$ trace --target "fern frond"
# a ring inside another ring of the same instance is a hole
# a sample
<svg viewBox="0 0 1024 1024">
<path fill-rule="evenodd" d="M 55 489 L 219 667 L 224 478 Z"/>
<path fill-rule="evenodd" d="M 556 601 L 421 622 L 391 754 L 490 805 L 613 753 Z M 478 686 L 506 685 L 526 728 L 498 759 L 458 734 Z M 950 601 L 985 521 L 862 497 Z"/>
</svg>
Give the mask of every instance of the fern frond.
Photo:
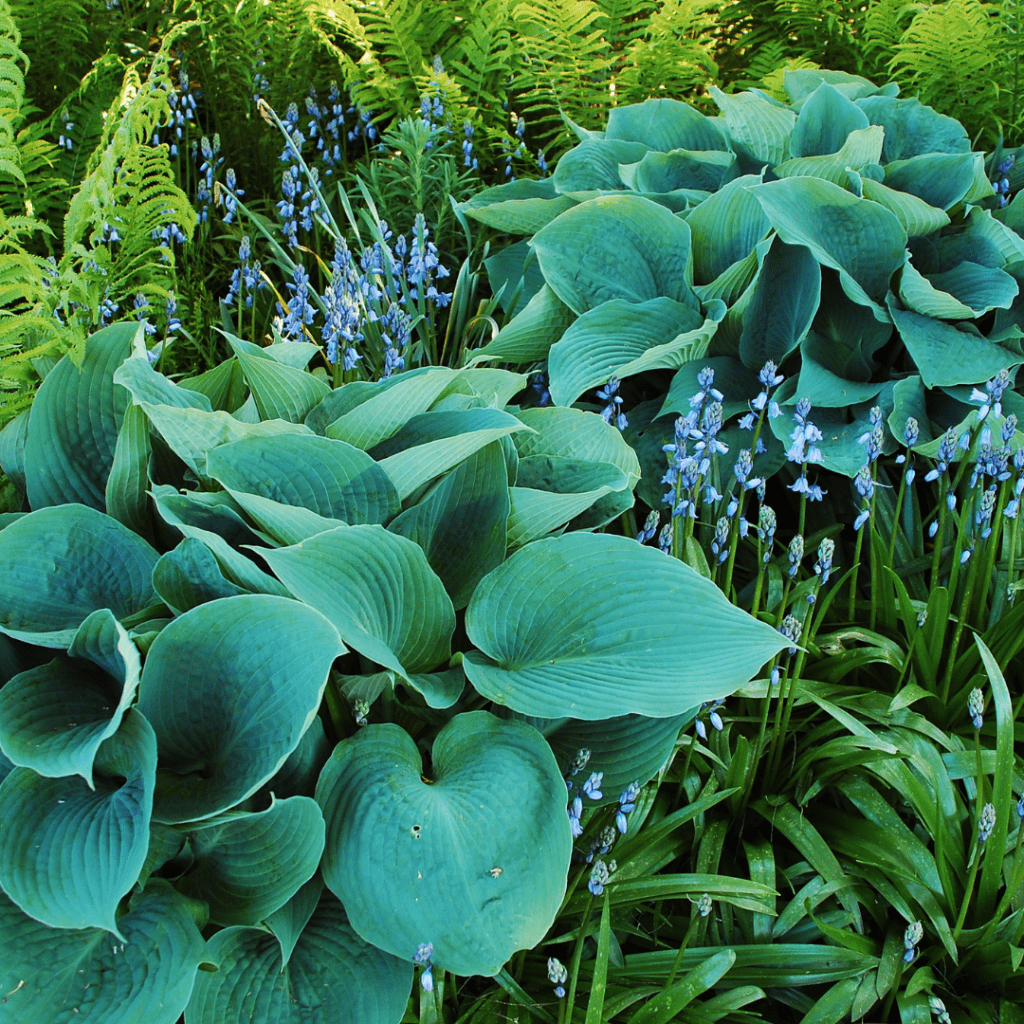
<svg viewBox="0 0 1024 1024">
<path fill-rule="evenodd" d="M 91 65 L 94 54 L 89 52 L 89 24 L 93 5 L 85 0 L 62 0 L 58 3 L 43 3 L 38 0 L 11 0 L 9 5 L 11 16 L 19 27 L 22 47 L 32 65 L 31 83 L 28 93 L 39 107 L 48 115 L 58 106 L 62 98 L 72 92 L 78 85 L 80 69 Z"/>
<path fill-rule="evenodd" d="M 896 47 L 896 52 L 890 63 L 892 73 L 918 90 L 920 100 L 961 121 L 972 135 L 981 130 L 993 131 L 997 122 L 994 78 L 999 70 L 999 11 L 976 0 L 949 0 L 945 3 L 918 11 Z"/>
</svg>

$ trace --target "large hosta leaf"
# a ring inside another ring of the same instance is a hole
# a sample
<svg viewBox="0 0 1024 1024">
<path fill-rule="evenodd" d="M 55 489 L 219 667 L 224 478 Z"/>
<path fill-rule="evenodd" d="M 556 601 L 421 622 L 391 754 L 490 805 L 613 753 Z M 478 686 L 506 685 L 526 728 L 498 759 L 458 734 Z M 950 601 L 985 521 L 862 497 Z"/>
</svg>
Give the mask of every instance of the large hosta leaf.
<svg viewBox="0 0 1024 1024">
<path fill-rule="evenodd" d="M 412 957 L 420 943 L 433 943 L 435 964 L 454 973 L 495 975 L 514 951 L 536 945 L 553 922 L 564 893 L 572 841 L 566 815 L 565 786 L 550 748 L 535 729 L 520 722 L 502 721 L 486 712 L 467 712 L 456 717 L 439 733 L 433 745 L 430 778 L 425 778 L 421 754 L 408 733 L 393 724 L 371 725 L 337 746 L 321 776 L 316 796 L 327 822 L 327 844 L 323 864 L 324 881 L 343 901 L 355 930 L 366 940 L 399 957 Z"/>
<path fill-rule="evenodd" d="M 66 504 L 33 511 L 0 531 L 0 632 L 47 647 L 68 647 L 83 621 L 95 610 L 108 607 L 118 620 L 125 621 L 158 601 L 150 579 L 159 554 L 148 544 L 117 521 L 83 504 Z"/>
<path fill-rule="evenodd" d="M 345 642 L 371 660 L 406 677 L 409 673 L 428 672 L 451 657 L 450 643 L 455 624 L 454 609 L 439 577 L 432 571 L 422 548 L 412 541 L 374 525 L 336 528 L 290 547 L 260 552 L 277 576 L 295 596 L 331 620 Z"/>
<path fill-rule="evenodd" d="M 198 539 L 186 537 L 177 547 L 161 556 L 153 570 L 153 586 L 167 606 L 176 614 L 181 614 L 198 605 L 212 600 L 239 595 L 246 592 L 225 578 L 212 551 Z"/>
<path fill-rule="evenodd" d="M 105 509 L 105 483 L 112 464 L 121 419 L 128 401 L 124 391 L 113 383 L 114 370 L 129 354 L 132 339 L 141 327 L 132 321 L 105 327 L 86 340 L 84 360 L 80 368 L 73 363 L 70 356 L 64 356 L 41 383 L 31 409 L 25 453 L 26 490 L 29 503 L 33 509 L 70 503 L 81 503 L 97 510 Z"/>
<path fill-rule="evenodd" d="M 74 1021 L 89 1024 L 175 1024 L 189 1000 L 199 965 L 206 960 L 205 944 L 196 923 L 196 907 L 160 879 L 152 879 L 146 889 L 132 898 L 129 910 L 117 923 L 125 942 L 116 941 L 104 929 L 56 930 L 29 918 L 0 893 L 0 987 L 8 1001 L 0 1006 L 0 1018 L 13 1024 L 51 1024 Z"/>
<path fill-rule="evenodd" d="M 688 306 L 663 296 L 640 303 L 614 299 L 584 313 L 565 332 L 549 353 L 550 388 L 552 400 L 558 405 L 569 405 L 588 389 L 602 386 L 622 367 L 652 348 L 686 332 L 700 327 L 703 317 Z"/>
<path fill-rule="evenodd" d="M 805 245 L 820 263 L 838 270 L 844 288 L 851 299 L 876 310 L 879 319 L 887 318 L 880 304 L 887 294 L 890 275 L 903 263 L 907 236 L 898 218 L 877 203 L 855 197 L 837 185 L 817 178 L 795 177 L 763 184 L 751 190 L 783 240 L 791 245 Z"/>
<path fill-rule="evenodd" d="M 228 340 L 235 353 L 262 420 L 279 419 L 298 424 L 331 391 L 327 384 L 298 367 L 289 365 L 270 354 L 268 350 L 228 335 Z M 308 360 L 308 355 L 303 351 L 303 356 Z"/>
<path fill-rule="evenodd" d="M 361 449 L 344 442 L 314 435 L 285 435 L 272 438 L 253 437 L 221 446 L 210 453 L 207 460 L 209 475 L 228 489 L 254 494 L 285 504 L 306 508 L 321 516 L 349 523 L 385 523 L 400 511 L 400 501 L 394 485 L 383 469 Z"/>
<path fill-rule="evenodd" d="M 179 891 L 208 903 L 211 920 L 221 925 L 255 925 L 285 904 L 316 871 L 324 846 L 324 821 L 317 804 L 309 797 L 296 796 L 283 800 L 273 800 L 268 810 L 253 813 L 231 812 L 192 826 L 189 833 L 191 851 L 195 859 L 193 866 L 178 884 Z"/>
<path fill-rule="evenodd" d="M 125 711 L 135 698 L 141 667 L 139 652 L 109 609 L 99 609 L 84 621 L 66 655 L 58 655 L 53 661 L 15 676 L 0 691 L 0 746 L 13 763 L 52 778 L 78 774 L 91 785 L 93 762 L 101 743 L 116 733 Z"/>
<path fill-rule="evenodd" d="M 701 113 L 686 103 L 666 97 L 623 106 L 612 106 L 604 138 L 638 143 L 664 153 L 679 149 L 711 151 L 728 149 L 728 143 L 719 123 Z"/>
<path fill-rule="evenodd" d="M 267 595 L 243 595 L 202 604 L 169 623 L 154 640 L 146 658 L 138 704 L 157 732 L 160 757 L 154 818 L 167 823 L 202 820 L 227 809 L 257 791 L 284 763 L 317 713 L 332 661 L 346 651 L 333 626 L 316 611 L 293 600 Z"/>
<path fill-rule="evenodd" d="M 101 745 L 95 759 L 93 787 L 79 777 L 45 778 L 26 768 L 15 768 L 0 786 L 0 886 L 28 915 L 52 927 L 74 929 L 97 927 L 122 935 L 115 917 L 118 903 L 139 878 L 148 848 L 156 762 L 156 740 L 151 726 L 139 712 L 128 712 L 117 733 Z"/>
<path fill-rule="evenodd" d="M 528 235 L 533 234 L 557 216 L 575 204 L 573 200 L 556 192 L 553 180 L 549 178 L 542 181 L 523 179 L 485 189 L 459 205 L 459 209 L 468 216 L 488 226 L 507 233 Z"/>
<path fill-rule="evenodd" d="M 295 942 L 286 961 L 276 935 L 262 929 L 235 926 L 218 932 L 208 943 L 208 955 L 219 964 L 219 972 L 199 974 L 185 1014 L 185 1024 L 249 1024 L 256 1021 L 271 1024 L 398 1024 L 406 1007 L 413 974 L 412 955 L 399 959 L 362 940 L 351 928 L 344 909 L 331 893 L 325 891 Z"/>
<path fill-rule="evenodd" d="M 715 103 L 723 113 L 730 136 L 737 151 L 753 163 L 774 166 L 782 162 L 789 153 L 789 139 L 796 122 L 796 114 L 790 109 L 754 92 L 727 95 L 716 87 L 709 90 Z"/>
<path fill-rule="evenodd" d="M 505 558 L 506 530 L 510 507 L 505 458 L 499 442 L 493 442 L 477 451 L 444 476 L 418 504 L 406 510 L 389 525 L 390 531 L 414 541 L 422 548 L 431 567 L 443 583 L 456 609 L 465 607 L 478 581 Z"/>
<path fill-rule="evenodd" d="M 695 208 L 686 218 L 692 233 L 694 280 L 702 284 L 709 284 L 735 263 L 745 258 L 770 229 L 771 225 L 760 204 L 749 190 L 750 186 L 761 184 L 761 176 L 747 175 L 732 181 Z"/>
<path fill-rule="evenodd" d="M 597 197 L 563 213 L 534 236 L 532 241 L 545 279 L 561 300 L 578 315 L 616 297 L 636 304 L 662 295 L 697 308 L 697 302 L 692 290 L 691 236 L 688 224 L 658 204 L 634 195 Z"/>
<path fill-rule="evenodd" d="M 701 702 L 725 695 L 745 683 L 785 644 L 777 632 L 729 603 L 718 588 L 682 563 L 625 538 L 608 535 L 572 534 L 537 541 L 520 550 L 480 583 L 467 610 L 466 629 L 470 640 L 479 650 L 466 653 L 464 664 L 469 680 L 480 693 L 523 714 L 593 720 L 635 713 L 656 717 L 675 716 Z"/>
</svg>

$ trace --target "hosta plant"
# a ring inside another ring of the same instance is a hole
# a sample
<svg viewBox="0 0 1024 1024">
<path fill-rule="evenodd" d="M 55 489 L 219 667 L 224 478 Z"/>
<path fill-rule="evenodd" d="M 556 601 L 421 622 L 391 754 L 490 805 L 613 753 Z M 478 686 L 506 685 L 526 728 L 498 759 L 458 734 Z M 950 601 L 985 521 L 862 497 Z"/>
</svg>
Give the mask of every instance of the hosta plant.
<svg viewBox="0 0 1024 1024">
<path fill-rule="evenodd" d="M 856 440 L 871 429 L 870 409 L 883 410 L 886 452 L 894 451 L 910 414 L 921 422 L 918 450 L 934 455 L 941 432 L 966 417 L 964 388 L 1024 363 L 1020 326 L 1024 312 L 1024 200 L 997 193 L 989 179 L 1003 173 L 972 146 L 959 122 L 865 79 L 839 72 L 805 70 L 785 73 L 786 104 L 756 89 L 734 95 L 711 89 L 721 116 L 709 117 L 679 100 L 659 99 L 613 109 L 603 132 L 574 127 L 580 143 L 561 158 L 551 178 L 492 187 L 462 205 L 465 214 L 505 234 L 527 236 L 490 259 L 491 285 L 520 296 L 513 317 L 491 343 L 471 354 L 471 364 L 546 365 L 551 402 L 569 407 L 613 379 L 621 381 L 629 432 L 645 470 L 640 495 L 652 506 L 661 502 L 656 473 L 676 415 L 687 412 L 699 370 L 709 365 L 724 396 L 726 421 L 747 412 L 757 373 L 769 359 L 784 369 L 787 380 L 775 397 L 782 406 L 808 399 L 829 442 L 822 449 L 824 467 L 853 478 L 864 459 Z M 766 478 L 781 465 L 793 421 L 771 417 L 768 450 L 757 475 Z M 734 419 L 724 430 L 732 453 L 751 446 Z M 998 164 L 1011 163 L 1017 151 L 1005 151 Z"/>
<path fill-rule="evenodd" d="M 337 388 L 305 369 L 316 348 L 299 342 L 261 348 L 231 337 L 232 358 L 205 374 L 175 384 L 151 366 L 142 325 L 116 324 L 89 337 L 81 368 L 64 358 L 47 373 L 32 409 L 0 434 L 0 464 L 25 493 L 24 507 L 0 523 L 0 985 L 3 1019 L 21 1023 L 72 1020 L 214 1023 L 239 1020 L 399 1022 L 418 963 L 426 986 L 445 973 L 497 975 L 512 954 L 541 942 L 562 906 L 582 801 L 632 807 L 632 794 L 658 773 L 695 706 L 745 685 L 788 642 L 770 626 L 731 605 L 712 583 L 678 561 L 626 538 L 597 532 L 631 504 L 639 463 L 617 430 L 589 411 L 509 405 L 526 378 L 504 370 L 433 367 Z M 596 779 L 569 787 L 585 750 Z"/>
</svg>

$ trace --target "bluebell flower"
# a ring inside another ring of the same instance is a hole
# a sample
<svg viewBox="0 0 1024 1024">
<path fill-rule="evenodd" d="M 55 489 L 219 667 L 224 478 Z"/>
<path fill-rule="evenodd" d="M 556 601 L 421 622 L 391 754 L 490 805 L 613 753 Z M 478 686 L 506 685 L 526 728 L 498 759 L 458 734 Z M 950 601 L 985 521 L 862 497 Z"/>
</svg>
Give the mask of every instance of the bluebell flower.
<svg viewBox="0 0 1024 1024">
<path fill-rule="evenodd" d="M 591 756 L 591 752 L 589 748 L 581 748 L 574 754 L 567 767 L 563 775 L 567 777 L 573 777 L 583 770 L 589 762 Z"/>
<path fill-rule="evenodd" d="M 765 565 L 771 559 L 771 555 L 777 523 L 776 515 L 770 506 L 762 504 L 759 511 L 758 536 L 765 548 L 763 559 Z"/>
<path fill-rule="evenodd" d="M 701 896 L 697 902 L 697 912 L 700 917 L 705 918 L 710 915 L 712 908 L 712 898 L 706 893 Z"/>
<path fill-rule="evenodd" d="M 65 119 L 62 133 L 59 134 L 58 141 L 58 147 L 64 149 L 70 153 L 73 149 L 73 140 L 71 135 L 71 131 L 74 127 L 74 123 Z"/>
<path fill-rule="evenodd" d="M 774 687 L 778 686 L 781 678 L 781 668 L 777 665 L 772 668 L 770 675 L 770 685 Z"/>
<path fill-rule="evenodd" d="M 295 201 L 298 185 L 298 175 L 295 168 L 287 168 L 282 176 L 281 188 L 284 198 L 277 205 L 277 209 L 282 221 L 282 232 L 290 246 L 298 246 L 297 229 L 298 225 L 296 220 Z"/>
<path fill-rule="evenodd" d="M 854 487 L 864 500 L 861 510 L 854 523 L 854 529 L 859 531 L 870 516 L 871 508 L 871 502 L 874 496 L 875 484 L 870 463 L 866 463 L 860 467 L 854 479 Z"/>
<path fill-rule="evenodd" d="M 917 954 L 917 947 L 922 940 L 924 933 L 922 924 L 918 921 L 914 921 L 909 924 L 905 930 L 904 937 L 904 941 L 905 953 L 903 958 L 906 963 L 912 962 L 915 958 Z"/>
<path fill-rule="evenodd" d="M 581 817 L 583 809 L 582 799 L 577 795 L 567 809 L 570 824 L 572 837 L 574 839 L 582 835 L 583 830 L 581 822 Z"/>
<path fill-rule="evenodd" d="M 173 292 L 168 295 L 165 306 L 165 313 L 167 321 L 166 332 L 170 334 L 181 328 L 182 324 L 180 319 L 177 315 L 177 302 Z"/>
<path fill-rule="evenodd" d="M 555 986 L 554 993 L 559 998 L 565 998 L 565 990 L 564 985 L 568 979 L 568 973 L 566 969 L 557 958 L 549 958 L 548 963 L 548 975 L 549 981 Z"/>
<path fill-rule="evenodd" d="M 669 553 L 672 546 L 674 527 L 671 519 L 661 529 L 658 536 L 658 546 L 661 551 L 665 553 Z"/>
<path fill-rule="evenodd" d="M 139 292 L 134 299 L 134 318 L 139 321 L 144 321 L 149 310 L 150 306 L 148 299 L 143 293 Z M 144 331 L 146 335 L 152 335 L 156 333 L 156 326 L 147 321 L 144 326 Z"/>
<path fill-rule="evenodd" d="M 546 161 L 544 149 L 538 149 L 537 154 L 537 165 L 542 177 L 546 176 L 548 169 L 548 165 Z"/>
<path fill-rule="evenodd" d="M 788 573 L 790 578 L 794 578 L 799 570 L 800 564 L 804 554 L 804 537 L 800 534 L 795 534 L 790 543 L 788 556 L 790 565 Z"/>
<path fill-rule="evenodd" d="M 820 500 L 826 492 L 818 486 L 810 484 L 806 474 L 807 463 L 821 462 L 824 457 L 815 442 L 822 440 L 822 432 L 808 419 L 812 404 L 806 399 L 802 399 L 798 402 L 794 415 L 796 429 L 791 436 L 792 443 L 786 454 L 787 460 L 802 464 L 801 475 L 795 483 L 787 486 L 794 492 L 807 494 L 809 500 Z"/>
<path fill-rule="evenodd" d="M 293 283 L 288 284 L 288 288 L 293 294 L 289 306 L 282 331 L 284 340 L 299 341 L 304 333 L 304 327 L 313 323 L 316 315 L 316 310 L 309 301 L 309 275 L 301 265 L 296 265 L 293 271 Z"/>
<path fill-rule="evenodd" d="M 425 969 L 421 977 L 421 983 L 424 990 L 429 993 L 433 991 L 433 983 L 431 959 L 433 955 L 433 947 L 432 943 L 421 943 L 418 947 L 417 951 L 413 958 L 415 964 L 419 965 L 423 965 Z"/>
<path fill-rule="evenodd" d="M 835 544 L 833 540 L 829 538 L 824 538 L 819 545 L 818 554 L 818 559 L 814 567 L 814 573 L 820 576 L 822 585 L 827 583 L 833 568 L 833 560 Z"/>
<path fill-rule="evenodd" d="M 942 474 L 948 471 L 949 465 L 954 460 L 956 449 L 956 435 L 954 429 L 950 427 L 942 436 L 936 458 L 936 466 L 925 475 L 924 479 L 927 483 L 934 481 Z"/>
<path fill-rule="evenodd" d="M 973 688 L 969 696 L 968 703 L 968 714 L 976 730 L 981 730 L 983 723 L 984 699 L 983 691 L 979 688 Z"/>
<path fill-rule="evenodd" d="M 729 519 L 723 516 L 718 519 L 712 544 L 712 553 L 717 556 L 717 564 L 722 564 L 728 557 L 729 552 L 727 546 L 730 529 Z"/>
<path fill-rule="evenodd" d="M 793 644 L 788 650 L 790 656 L 794 655 L 797 650 L 796 644 L 799 640 L 802 632 L 802 625 L 799 619 L 792 614 L 785 616 L 782 623 L 779 627 L 779 631 Z"/>
<path fill-rule="evenodd" d="M 224 199 L 224 203 L 226 212 L 223 219 L 225 223 L 231 223 L 235 215 L 237 208 L 237 197 L 245 196 L 245 190 L 238 188 L 234 169 L 229 167 L 226 172 L 226 185 L 227 191 Z"/>
<path fill-rule="evenodd" d="M 637 537 L 637 541 L 642 544 L 652 539 L 657 531 L 660 519 L 660 514 L 656 509 L 649 512 L 644 525 Z"/>
<path fill-rule="evenodd" d="M 550 404 L 551 398 L 547 386 L 545 373 L 539 371 L 531 377 L 531 388 L 538 393 L 538 397 L 537 405 L 542 407 Z"/>
<path fill-rule="evenodd" d="M 600 788 L 603 778 L 603 772 L 597 772 L 591 774 L 587 781 L 583 786 L 583 791 L 587 796 L 596 801 L 604 798 Z"/>
<path fill-rule="evenodd" d="M 1002 369 L 990 380 L 985 385 L 985 393 L 977 388 L 973 389 L 970 397 L 971 401 L 979 401 L 983 403 L 977 414 L 979 423 L 985 420 L 990 411 L 998 418 L 1002 412 L 1001 399 L 1004 392 L 1010 383 L 1010 375 L 1008 370 Z"/>
<path fill-rule="evenodd" d="M 1014 164 L 1015 160 L 1015 154 L 1011 154 L 999 163 L 996 169 L 997 177 L 992 182 L 993 188 L 998 200 L 1000 208 L 1004 207 L 1008 201 L 1010 185 L 1008 175 Z"/>
<path fill-rule="evenodd" d="M 936 1018 L 936 1024 L 952 1024 L 951 1018 L 945 1007 L 944 1001 L 935 996 L 929 996 L 928 1002 L 930 1013 Z"/>
<path fill-rule="evenodd" d="M 986 842 L 990 837 L 993 832 L 996 821 L 996 814 L 994 804 L 990 802 L 984 805 L 981 812 L 978 823 L 978 838 L 980 843 Z"/>
<path fill-rule="evenodd" d="M 620 833 L 625 834 L 628 828 L 627 817 L 635 808 L 635 802 L 641 790 L 641 785 L 638 781 L 634 781 L 620 794 L 618 811 L 616 815 L 616 824 Z"/>
<path fill-rule="evenodd" d="M 609 380 L 604 388 L 597 391 L 597 397 L 607 403 L 601 414 L 604 421 L 610 425 L 614 422 L 620 431 L 625 430 L 628 425 L 627 418 L 620 408 L 623 401 L 622 397 L 617 394 L 620 382 L 618 378 L 613 376 Z"/>
<path fill-rule="evenodd" d="M 597 834 L 590 846 L 585 858 L 586 863 L 591 863 L 595 856 L 602 856 L 609 853 L 617 837 L 616 829 L 612 826 L 604 826 Z"/>
<path fill-rule="evenodd" d="M 606 862 L 598 858 L 594 863 L 588 882 L 588 888 L 594 896 L 599 896 L 603 894 L 605 885 L 609 882 L 611 873 L 615 868 L 615 861 Z"/>
</svg>

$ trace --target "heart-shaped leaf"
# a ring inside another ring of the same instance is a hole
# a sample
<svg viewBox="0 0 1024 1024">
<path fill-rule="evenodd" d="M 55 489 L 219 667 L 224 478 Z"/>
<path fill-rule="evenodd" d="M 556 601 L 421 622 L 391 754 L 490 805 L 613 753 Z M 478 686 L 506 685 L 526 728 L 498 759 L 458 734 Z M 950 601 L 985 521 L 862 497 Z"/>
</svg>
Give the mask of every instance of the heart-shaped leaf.
<svg viewBox="0 0 1024 1024">
<path fill-rule="evenodd" d="M 146 658 L 138 706 L 153 725 L 159 744 L 160 756 L 154 819 L 167 823 L 202 820 L 230 808 L 258 790 L 284 763 L 316 715 L 332 661 L 346 651 L 334 627 L 313 609 L 293 600 L 267 595 L 245 595 L 203 603 L 170 622 L 154 640 Z"/>
<path fill-rule="evenodd" d="M 286 962 L 276 936 L 259 928 L 233 927 L 220 931 L 208 942 L 208 953 L 220 966 L 218 973 L 199 973 L 185 1016 L 185 1024 L 248 1024 L 252 1021 L 297 1024 L 398 1024 L 406 1008 L 413 974 L 411 956 L 401 960 L 363 941 L 350 927 L 344 909 L 330 892 L 324 892 L 316 909 L 303 928 Z"/>
<path fill-rule="evenodd" d="M 186 537 L 178 546 L 160 557 L 153 570 L 153 586 L 166 605 L 178 615 L 205 602 L 242 594 L 247 592 L 225 578 L 214 555 L 206 545 L 193 537 Z"/>
<path fill-rule="evenodd" d="M 466 634 L 479 650 L 466 653 L 463 664 L 470 682 L 483 695 L 526 715 L 594 720 L 635 713 L 657 718 L 677 715 L 701 702 L 723 696 L 751 679 L 760 667 L 786 644 L 777 631 L 730 604 L 718 588 L 683 563 L 622 537 L 586 533 L 533 541 L 481 581 L 466 612 Z"/>
<path fill-rule="evenodd" d="M 692 234 L 694 279 L 702 284 L 708 284 L 716 279 L 735 263 L 745 258 L 770 229 L 771 225 L 760 204 L 749 191 L 750 186 L 761 184 L 761 176 L 747 175 L 732 181 L 695 208 L 686 218 Z"/>
<path fill-rule="evenodd" d="M 158 555 L 147 543 L 114 519 L 82 504 L 65 504 L 33 511 L 0 531 L 0 632 L 46 647 L 68 647 L 83 621 L 95 610 L 108 608 L 121 622 L 153 605 L 158 599 L 150 581 Z"/>
<path fill-rule="evenodd" d="M 180 892 L 208 903 L 211 920 L 222 925 L 256 925 L 293 897 L 301 885 L 314 875 L 324 848 L 324 822 L 317 803 L 308 797 L 296 796 L 283 800 L 273 800 L 268 810 L 253 813 L 231 812 L 203 822 L 189 829 L 189 839 L 195 865 L 177 884 Z"/>
<path fill-rule="evenodd" d="M 112 464 L 120 424 L 128 399 L 124 391 L 113 383 L 114 370 L 129 355 L 132 339 L 141 326 L 133 322 L 122 322 L 99 330 L 86 340 L 84 360 L 79 368 L 65 355 L 42 381 L 32 405 L 25 451 L 26 489 L 29 504 L 34 509 L 71 503 L 81 503 L 97 510 L 105 509 L 105 484 Z"/>
<path fill-rule="evenodd" d="M 290 592 L 333 622 L 344 641 L 367 658 L 402 675 L 430 671 L 451 657 L 450 644 L 455 625 L 454 608 L 440 580 L 432 570 L 421 547 L 376 525 L 339 527 L 292 546 L 259 552 Z"/>
<path fill-rule="evenodd" d="M 635 195 L 598 197 L 566 211 L 535 235 L 532 242 L 546 281 L 566 305 L 579 315 L 613 298 L 639 303 L 662 296 L 699 308 L 692 290 L 691 236 L 688 225 L 664 207 Z"/>
<path fill-rule="evenodd" d="M 78 774 L 91 785 L 93 761 L 102 742 L 116 733 L 125 711 L 135 698 L 141 667 L 139 652 L 109 609 L 100 609 L 88 617 L 79 629 L 66 657 L 60 654 L 53 661 L 15 676 L 0 691 L 0 745 L 13 763 L 51 778 Z"/>
<path fill-rule="evenodd" d="M 156 765 L 156 737 L 141 713 L 130 711 L 117 732 L 100 746 L 95 759 L 93 788 L 81 777 L 45 778 L 26 768 L 15 768 L 0 785 L 0 819 L 6 823 L 0 831 L 0 883 L 8 895 L 30 916 L 52 927 L 70 929 L 98 927 L 122 936 L 115 916 L 118 903 L 137 881 L 146 858 Z"/>
<path fill-rule="evenodd" d="M 420 943 L 433 943 L 433 963 L 457 974 L 495 975 L 516 950 L 535 946 L 551 926 L 564 894 L 571 847 L 564 784 L 551 749 L 536 730 L 521 722 L 503 721 L 485 712 L 463 712 L 442 729 L 433 743 L 431 777 L 425 779 L 421 755 L 410 735 L 394 724 L 370 725 L 338 746 L 322 772 L 316 796 L 327 822 L 327 845 L 322 866 L 325 882 L 344 903 L 354 928 L 366 940 L 396 956 L 412 958 Z"/>
<path fill-rule="evenodd" d="M 7 1002 L 0 1006 L 0 1018 L 19 1024 L 52 1024 L 56 1021 L 80 1021 L 84 1024 L 175 1024 L 189 999 L 199 966 L 206 958 L 205 944 L 196 925 L 195 907 L 161 879 L 152 879 L 146 889 L 132 898 L 129 912 L 117 921 L 123 942 L 102 929 L 53 929 L 25 915 L 0 892 L 0 986 Z"/>
</svg>

